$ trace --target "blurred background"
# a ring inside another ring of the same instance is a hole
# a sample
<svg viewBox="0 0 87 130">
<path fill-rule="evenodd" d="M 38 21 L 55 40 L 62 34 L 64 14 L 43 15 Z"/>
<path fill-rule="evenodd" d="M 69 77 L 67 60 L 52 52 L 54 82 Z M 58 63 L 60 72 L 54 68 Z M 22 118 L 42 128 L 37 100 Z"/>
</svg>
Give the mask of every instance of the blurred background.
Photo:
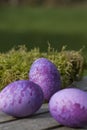
<svg viewBox="0 0 87 130">
<path fill-rule="evenodd" d="M 13 47 L 24 44 L 30 49 L 34 48 L 35 47 L 39 47 L 41 51 L 46 51 L 48 46 L 48 42 L 50 43 L 52 47 L 58 50 L 60 50 L 63 45 L 67 45 L 68 50 L 69 49 L 73 49 L 77 50 L 85 46 L 85 48 L 84 52 L 87 54 L 86 50 L 87 50 L 86 46 L 87 44 L 87 0 L 0 0 L 0 52 L 5 52 L 12 48 Z"/>
</svg>

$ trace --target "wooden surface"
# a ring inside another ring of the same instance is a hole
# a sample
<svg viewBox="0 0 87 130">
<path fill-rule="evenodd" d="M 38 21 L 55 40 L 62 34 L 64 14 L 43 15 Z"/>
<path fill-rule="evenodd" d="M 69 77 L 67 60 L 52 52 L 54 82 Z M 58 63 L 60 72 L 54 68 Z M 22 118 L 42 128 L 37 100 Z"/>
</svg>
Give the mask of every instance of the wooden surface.
<svg viewBox="0 0 87 130">
<path fill-rule="evenodd" d="M 64 126 L 57 123 L 51 116 L 48 110 L 48 104 L 43 104 L 40 110 L 34 115 L 33 116 L 20 119 L 17 119 L 7 115 L 4 113 L 0 112 L 0 130 L 77 130 L 73 128 L 64 127 Z M 84 130 L 82 129 L 77 129 L 80 130 Z"/>
<path fill-rule="evenodd" d="M 42 106 L 37 113 L 30 117 L 23 118 L 21 119 L 17 119 L 8 115 L 7 115 L 4 113 L 0 111 L 0 130 L 85 130 L 82 128 L 77 128 L 79 129 L 66 127 L 56 122 L 51 116 L 48 110 L 48 104 L 43 104 Z M 73 86 L 74 85 L 79 86 L 79 87 L 84 89 L 87 90 L 87 77 L 81 81 L 79 85 L 79 82 L 74 82 Z M 86 130 L 87 130 L 87 128 L 85 128 Z M 84 84 L 83 82 L 84 80 Z"/>
</svg>

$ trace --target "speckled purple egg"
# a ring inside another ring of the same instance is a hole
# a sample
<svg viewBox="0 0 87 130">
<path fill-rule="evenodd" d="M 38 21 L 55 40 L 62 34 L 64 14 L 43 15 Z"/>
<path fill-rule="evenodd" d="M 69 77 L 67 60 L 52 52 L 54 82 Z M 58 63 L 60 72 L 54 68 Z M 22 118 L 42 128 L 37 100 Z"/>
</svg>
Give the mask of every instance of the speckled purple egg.
<svg viewBox="0 0 87 130">
<path fill-rule="evenodd" d="M 87 126 L 87 92 L 81 90 L 76 88 L 69 88 L 61 90 L 53 95 L 50 100 L 49 105 L 49 109 L 52 116 L 57 122 L 63 125 L 70 127 L 83 127 Z"/>
<path fill-rule="evenodd" d="M 60 76 L 59 72 L 56 67 L 52 62 L 45 58 L 40 58 L 36 60 L 35 60 L 30 69 L 29 75 L 29 79 L 34 82 L 40 86 L 44 94 L 44 99 L 45 101 L 49 101 L 50 97 L 56 92 L 59 90 L 60 90 L 61 86 L 60 88 L 61 84 Z"/>
<path fill-rule="evenodd" d="M 31 115 L 35 113 L 41 106 L 43 102 L 44 97 L 43 94 L 43 93 L 40 87 L 36 84 L 31 81 L 27 80 L 18 80 L 20 81 L 16 81 L 11 83 L 2 90 L 0 94 L 0 109 L 4 112 L 12 116 L 19 117 L 23 117 Z"/>
</svg>

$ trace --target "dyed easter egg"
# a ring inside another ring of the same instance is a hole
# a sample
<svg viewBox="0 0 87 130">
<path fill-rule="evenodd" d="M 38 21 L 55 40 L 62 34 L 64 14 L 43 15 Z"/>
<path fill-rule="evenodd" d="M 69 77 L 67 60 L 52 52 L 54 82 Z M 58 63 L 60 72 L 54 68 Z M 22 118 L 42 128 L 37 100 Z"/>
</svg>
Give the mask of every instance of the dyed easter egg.
<svg viewBox="0 0 87 130">
<path fill-rule="evenodd" d="M 56 92 L 59 90 L 60 90 L 61 86 L 61 81 L 59 72 L 54 64 L 49 60 L 45 58 L 40 58 L 36 60 L 35 60 L 33 64 L 32 64 L 30 69 L 29 76 L 30 81 L 32 81 L 39 85 L 41 88 L 44 94 L 44 99 L 45 101 L 49 101 L 50 97 Z"/>
<path fill-rule="evenodd" d="M 12 116 L 19 117 L 23 117 L 31 115 L 35 113 L 41 106 L 43 102 L 43 93 L 40 87 L 36 84 L 30 81 L 26 80 L 21 80 L 13 82 L 8 85 L 1 91 L 0 96 L 0 109 L 4 112 Z"/>
<path fill-rule="evenodd" d="M 87 126 L 87 92 L 81 90 L 76 88 L 69 88 L 61 90 L 53 95 L 50 100 L 49 105 L 49 109 L 52 116 L 57 122 L 63 125 L 70 127 L 83 127 Z"/>
</svg>

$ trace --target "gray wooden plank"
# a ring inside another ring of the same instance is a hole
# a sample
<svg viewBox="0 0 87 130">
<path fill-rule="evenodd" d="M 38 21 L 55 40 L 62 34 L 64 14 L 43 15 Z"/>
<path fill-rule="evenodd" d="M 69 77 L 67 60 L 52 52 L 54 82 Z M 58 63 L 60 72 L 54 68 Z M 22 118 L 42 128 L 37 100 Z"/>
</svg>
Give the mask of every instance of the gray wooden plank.
<svg viewBox="0 0 87 130">
<path fill-rule="evenodd" d="M 83 90 L 87 91 L 87 76 L 85 76 L 79 81 L 74 81 L 71 86 L 79 88 Z"/>
<path fill-rule="evenodd" d="M 15 118 L 4 113 L 0 111 L 0 125 L 2 123 L 6 123 L 4 122 L 15 120 Z"/>
</svg>

